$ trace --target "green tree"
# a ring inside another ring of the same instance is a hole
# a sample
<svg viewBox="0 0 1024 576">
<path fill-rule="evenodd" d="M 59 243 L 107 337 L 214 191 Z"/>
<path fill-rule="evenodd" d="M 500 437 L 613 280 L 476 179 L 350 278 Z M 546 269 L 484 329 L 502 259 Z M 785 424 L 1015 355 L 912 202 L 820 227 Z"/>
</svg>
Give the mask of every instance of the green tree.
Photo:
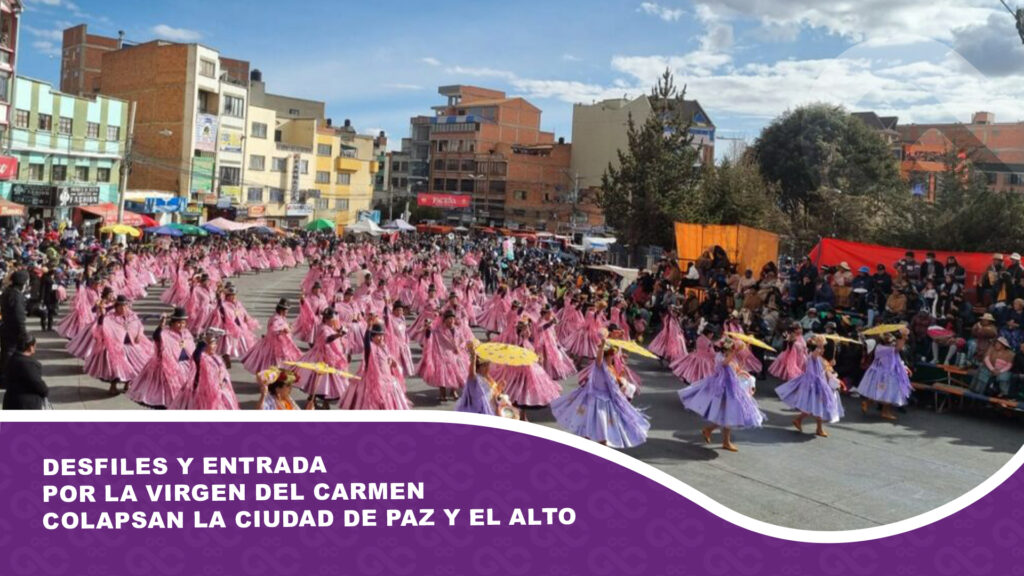
<svg viewBox="0 0 1024 576">
<path fill-rule="evenodd" d="M 674 221 L 695 221 L 700 215 L 701 203 L 698 189 L 700 174 L 697 149 L 692 145 L 692 137 L 689 132 L 692 121 L 684 112 L 685 87 L 677 90 L 671 71 L 667 70 L 651 91 L 650 100 L 652 110 L 645 122 L 638 126 L 630 115 L 627 128 L 628 147 L 618 153 L 619 167 L 610 165 L 603 176 L 599 201 L 609 225 L 614 229 L 621 240 L 637 255 L 640 247 L 650 245 L 666 247 L 674 244 Z"/>
<path fill-rule="evenodd" d="M 736 224 L 769 230 L 777 233 L 784 232 L 788 229 L 787 219 L 780 209 L 778 201 L 778 185 L 768 184 L 763 178 L 756 163 L 747 156 L 734 162 L 727 160 L 704 172 L 699 188 L 701 223 L 732 225 Z"/>
</svg>

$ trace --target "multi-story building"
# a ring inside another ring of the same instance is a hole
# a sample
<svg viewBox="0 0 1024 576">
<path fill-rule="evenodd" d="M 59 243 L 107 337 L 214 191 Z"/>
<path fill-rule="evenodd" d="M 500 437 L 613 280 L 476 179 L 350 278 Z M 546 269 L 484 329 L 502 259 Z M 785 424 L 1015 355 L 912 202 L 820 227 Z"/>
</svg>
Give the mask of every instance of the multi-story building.
<svg viewBox="0 0 1024 576">
<path fill-rule="evenodd" d="M 381 131 L 374 139 L 374 149 L 373 153 L 377 163 L 377 170 L 374 175 L 373 182 L 374 201 L 379 200 L 388 189 L 390 182 L 390 164 L 388 160 L 388 140 L 385 132 Z"/>
<path fill-rule="evenodd" d="M 504 92 L 471 86 L 441 86 L 438 93 L 447 98 L 447 104 L 434 107 L 435 113 L 430 126 L 430 179 L 427 183 L 429 193 L 417 195 L 419 204 L 450 208 L 447 219 L 462 222 L 544 230 L 568 230 L 572 225 L 572 205 L 562 197 L 571 184 L 569 173 L 570 145 L 555 141 L 553 133 L 540 130 L 541 110 L 521 97 L 506 97 Z"/>
<path fill-rule="evenodd" d="M 402 138 L 399 150 L 390 153 L 388 159 L 388 185 L 379 199 L 389 206 L 389 211 L 396 215 L 405 209 L 405 204 L 419 195 L 427 192 L 430 179 L 430 135 L 431 117 L 421 115 L 410 119 L 409 137 Z"/>
<path fill-rule="evenodd" d="M 13 82 L 15 74 L 20 26 L 20 16 L 23 8 L 21 0 L 0 0 L 0 141 L 7 147 L 9 138 L 8 127 L 11 121 L 10 104 L 15 86 Z M 6 175 L 0 173 L 0 180 Z"/>
<path fill-rule="evenodd" d="M 28 215 L 51 219 L 70 219 L 70 208 L 117 201 L 121 163 L 124 152 L 129 106 L 125 101 L 109 97 L 81 98 L 53 90 L 50 84 L 20 76 L 15 79 L 12 123 L 8 141 L 10 152 L 18 161 L 14 179 L 0 183 L 0 195 L 28 208 Z"/>
<path fill-rule="evenodd" d="M 577 200 L 588 219 L 588 225 L 595 227 L 603 226 L 603 218 L 600 211 L 594 204 L 604 174 L 609 165 L 618 167 L 618 152 L 628 148 L 627 124 L 630 117 L 639 126 L 646 122 L 653 110 L 650 96 L 645 95 L 631 100 L 626 98 L 605 100 L 592 104 L 576 104 L 573 109 L 572 148 L 571 170 L 575 185 L 579 192 Z M 698 161 L 704 166 L 713 166 L 715 155 L 715 139 L 716 127 L 697 100 L 683 100 L 681 114 L 691 122 L 690 133 L 699 155 Z"/>
<path fill-rule="evenodd" d="M 103 54 L 121 49 L 124 44 L 124 35 L 122 31 L 117 38 L 89 34 L 86 23 L 63 30 L 60 88 L 64 93 L 87 97 L 98 93 L 100 88 L 99 84 Z"/>
<path fill-rule="evenodd" d="M 94 79 L 99 94 L 113 96 L 134 102 L 135 110 L 131 154 L 132 170 L 128 184 L 132 189 L 172 194 L 190 200 L 185 216 L 191 219 L 234 212 L 239 206 L 243 173 L 244 139 L 248 101 L 247 77 L 249 65 L 244 61 L 222 58 L 218 51 L 202 45 L 153 41 L 102 52 L 99 73 Z M 69 49 L 64 57 L 75 52 Z"/>
<path fill-rule="evenodd" d="M 314 154 L 314 144 L 317 138 L 317 118 L 304 118 L 280 117 L 274 109 L 251 105 L 248 112 L 249 128 L 246 140 L 247 163 L 244 177 L 245 197 L 245 217 L 264 220 L 282 228 L 301 227 L 314 213 L 314 205 L 310 203 L 319 195 L 314 183 L 317 158 Z"/>
<path fill-rule="evenodd" d="M 939 182 L 939 175 L 949 169 L 949 162 L 968 162 L 971 168 L 984 174 L 991 189 L 995 191 L 1024 192 L 1024 122 L 997 124 L 993 114 L 986 112 L 978 112 L 973 115 L 970 124 L 953 123 L 941 124 L 914 124 L 897 126 L 902 147 L 899 159 L 902 173 L 915 195 L 933 197 Z"/>
</svg>

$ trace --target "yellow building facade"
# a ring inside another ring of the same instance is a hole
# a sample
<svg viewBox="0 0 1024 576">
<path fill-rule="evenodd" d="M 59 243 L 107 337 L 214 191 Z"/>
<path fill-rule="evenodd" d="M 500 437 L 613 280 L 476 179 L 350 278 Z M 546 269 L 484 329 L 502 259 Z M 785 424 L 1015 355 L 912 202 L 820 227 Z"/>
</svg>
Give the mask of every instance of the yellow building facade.
<svg viewBox="0 0 1024 576">
<path fill-rule="evenodd" d="M 357 221 L 360 211 L 369 210 L 373 187 L 373 175 L 378 167 L 373 160 L 373 138 L 356 134 L 349 128 L 338 128 L 323 126 L 316 130 L 315 144 L 316 168 L 313 185 L 318 193 L 313 201 L 314 218 L 334 221 L 340 231 Z"/>
<path fill-rule="evenodd" d="M 318 123 L 315 119 L 279 118 L 274 110 L 250 105 L 245 146 L 246 160 L 243 178 L 245 215 L 250 219 L 264 219 L 269 223 L 282 228 L 301 228 L 314 216 L 316 198 L 319 192 L 315 185 L 317 158 L 313 152 Z"/>
</svg>

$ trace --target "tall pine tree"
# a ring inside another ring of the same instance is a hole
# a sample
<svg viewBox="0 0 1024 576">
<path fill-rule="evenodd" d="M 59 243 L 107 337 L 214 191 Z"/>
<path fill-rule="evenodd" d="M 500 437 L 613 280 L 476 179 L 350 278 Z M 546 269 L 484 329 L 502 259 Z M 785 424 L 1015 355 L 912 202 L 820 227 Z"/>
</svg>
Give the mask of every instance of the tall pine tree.
<svg viewBox="0 0 1024 576">
<path fill-rule="evenodd" d="M 700 177 L 699 154 L 692 141 L 690 130 L 692 119 L 687 113 L 684 104 L 685 88 L 677 89 L 670 71 L 666 70 L 650 93 L 651 113 L 639 127 L 630 114 L 628 121 L 628 149 L 618 151 L 619 167 L 610 165 L 603 176 L 600 201 L 607 222 L 636 257 L 643 246 L 671 247 L 674 243 L 674 221 L 696 221 L 701 215 L 701 201 L 698 189 Z"/>
</svg>

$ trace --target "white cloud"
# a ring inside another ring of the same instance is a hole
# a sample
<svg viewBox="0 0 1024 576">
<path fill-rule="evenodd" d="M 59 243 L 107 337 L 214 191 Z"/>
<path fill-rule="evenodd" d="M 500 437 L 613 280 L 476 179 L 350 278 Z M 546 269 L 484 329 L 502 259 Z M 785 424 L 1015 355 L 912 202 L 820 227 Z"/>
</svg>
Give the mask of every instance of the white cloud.
<svg viewBox="0 0 1024 576">
<path fill-rule="evenodd" d="M 387 83 L 383 85 L 385 88 L 389 88 L 399 90 L 403 90 L 414 91 L 423 90 L 423 86 L 415 84 L 403 83 Z"/>
<path fill-rule="evenodd" d="M 48 40 L 32 41 L 32 47 L 40 53 L 47 56 L 54 57 L 59 57 L 61 54 L 61 48 L 54 43 Z"/>
<path fill-rule="evenodd" d="M 562 54 L 562 61 L 573 62 L 578 62 L 582 61 L 582 58 L 577 56 L 570 53 L 566 53 Z"/>
<path fill-rule="evenodd" d="M 457 65 L 446 70 L 447 74 L 478 77 L 482 77 L 503 78 L 509 80 L 513 79 L 517 76 L 513 72 L 485 67 L 465 67 Z"/>
<path fill-rule="evenodd" d="M 431 66 L 440 66 L 441 62 L 437 58 L 431 57 L 425 57 L 421 58 L 421 62 L 425 63 Z"/>
<path fill-rule="evenodd" d="M 677 21 L 684 15 L 685 11 L 681 9 L 666 7 L 653 2 L 644 2 L 640 4 L 639 11 L 649 15 L 655 16 L 667 22 Z"/>
<path fill-rule="evenodd" d="M 989 0 L 903 0 L 895 3 L 890 0 L 859 0 L 855 3 L 815 0 L 697 0 L 699 14 L 701 9 L 720 12 L 726 11 L 757 20 L 770 30 L 792 39 L 794 26 L 822 29 L 830 33 L 860 41 L 873 38 L 896 39 L 911 36 L 929 37 L 947 41 L 953 38 L 952 30 L 958 27 L 984 24 L 991 13 L 1004 10 L 996 2 Z"/>
<path fill-rule="evenodd" d="M 200 32 L 194 30 L 183 28 L 177 28 L 164 24 L 159 24 L 151 28 L 151 32 L 159 38 L 176 42 L 197 42 L 202 36 Z"/>
<path fill-rule="evenodd" d="M 51 29 L 42 29 L 33 27 L 28 25 L 24 26 L 24 30 L 31 35 L 35 37 L 53 41 L 63 41 L 63 29 L 71 25 L 69 23 L 59 22 L 54 25 L 55 27 Z"/>
</svg>

